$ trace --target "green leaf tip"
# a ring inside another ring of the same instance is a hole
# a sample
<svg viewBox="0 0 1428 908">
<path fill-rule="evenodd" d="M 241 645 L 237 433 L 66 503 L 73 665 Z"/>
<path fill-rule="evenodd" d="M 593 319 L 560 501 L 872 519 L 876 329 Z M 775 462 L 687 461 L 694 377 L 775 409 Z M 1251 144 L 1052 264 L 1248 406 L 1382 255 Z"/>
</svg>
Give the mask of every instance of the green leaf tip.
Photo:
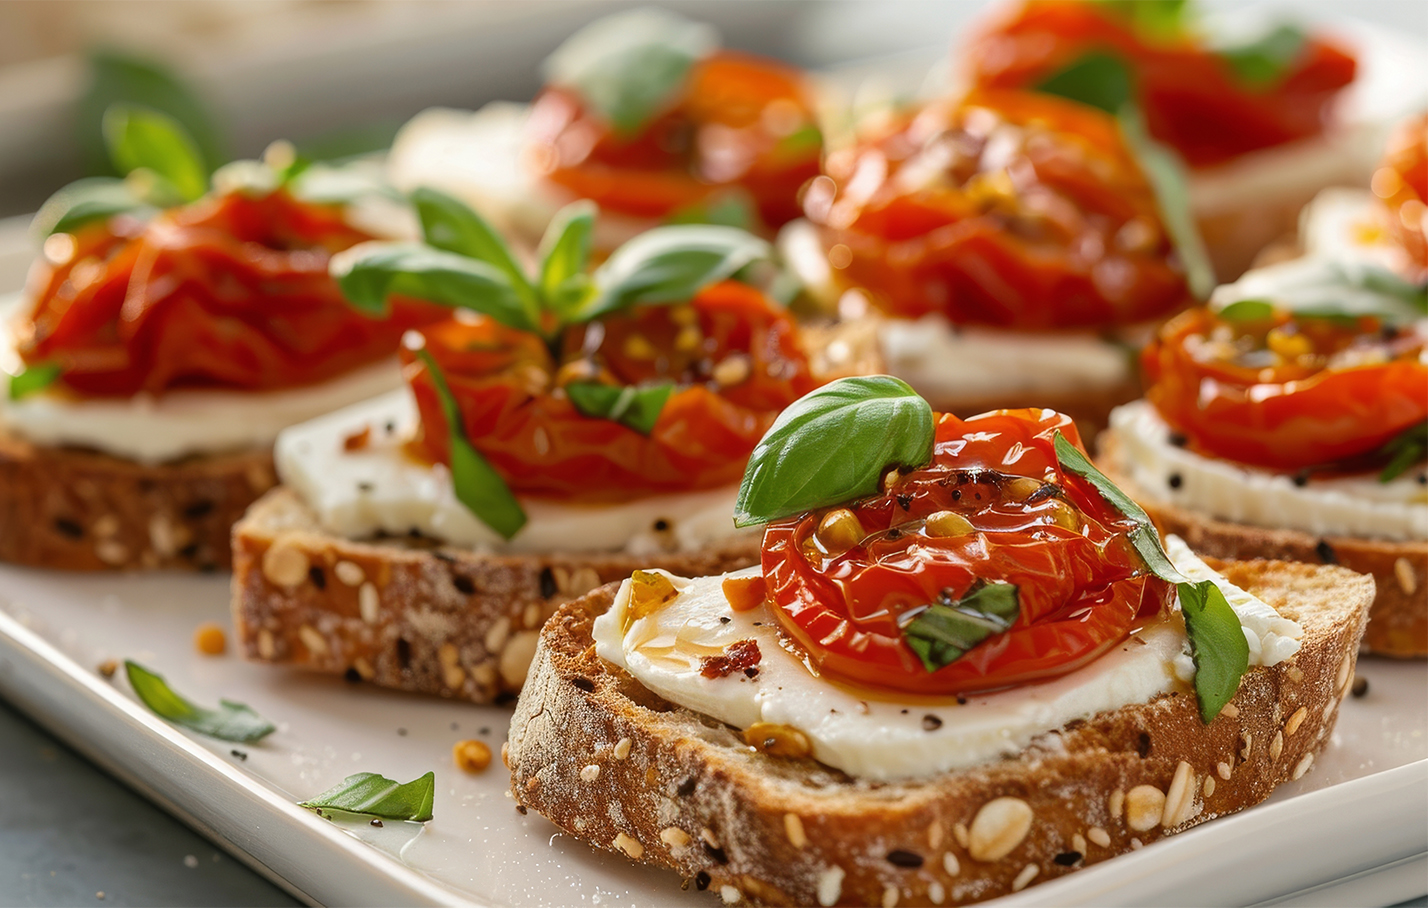
<svg viewBox="0 0 1428 908">
<path fill-rule="evenodd" d="M 315 810 L 330 810 L 394 820 L 425 822 L 433 819 L 434 791 L 434 772 L 430 771 L 409 783 L 398 783 L 375 773 L 365 772 L 350 775 L 334 787 L 311 799 L 299 802 L 299 806 Z"/>
<path fill-rule="evenodd" d="M 163 677 L 130 660 L 125 660 L 125 667 L 128 680 L 141 702 L 159 716 L 178 725 L 207 736 L 227 741 L 249 743 L 258 741 L 275 731 L 275 726 L 244 704 L 221 699 L 219 709 L 208 709 L 194 705 L 173 690 Z"/>
</svg>

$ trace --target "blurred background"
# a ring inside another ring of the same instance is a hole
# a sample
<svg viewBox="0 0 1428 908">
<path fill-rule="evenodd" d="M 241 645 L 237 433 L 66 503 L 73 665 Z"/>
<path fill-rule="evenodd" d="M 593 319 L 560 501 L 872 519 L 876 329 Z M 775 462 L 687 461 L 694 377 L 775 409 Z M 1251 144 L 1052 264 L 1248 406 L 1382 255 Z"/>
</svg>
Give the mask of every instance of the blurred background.
<svg viewBox="0 0 1428 908">
<path fill-rule="evenodd" d="M 333 158 L 384 148 L 403 121 L 429 105 L 473 108 L 493 99 L 527 100 L 539 89 L 539 61 L 582 23 L 633 3 L 584 0 L 0 0 L 0 218 L 33 211 L 54 189 L 79 176 L 108 170 L 96 123 L 105 105 L 122 97 L 169 110 L 190 126 L 213 163 L 257 155 L 275 138 L 290 138 L 308 158 Z M 991 4 L 976 0 L 691 0 L 662 4 L 720 27 L 727 46 L 775 56 L 808 67 L 825 69 L 900 54 L 929 62 L 946 56 L 952 36 Z M 1428 40 L 1428 3 L 1421 0 L 1304 0 L 1267 5 L 1313 21 L 1349 15 Z M 1208 7 L 1245 5 L 1223 0 Z"/>
</svg>

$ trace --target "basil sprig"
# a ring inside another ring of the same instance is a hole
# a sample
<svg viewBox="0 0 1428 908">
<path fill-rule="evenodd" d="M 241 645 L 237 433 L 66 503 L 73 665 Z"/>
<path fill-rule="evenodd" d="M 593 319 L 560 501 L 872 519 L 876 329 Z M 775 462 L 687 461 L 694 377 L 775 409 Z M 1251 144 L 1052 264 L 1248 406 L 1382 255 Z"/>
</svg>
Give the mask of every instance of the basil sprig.
<svg viewBox="0 0 1428 908">
<path fill-rule="evenodd" d="M 299 802 L 299 806 L 315 810 L 330 810 L 394 820 L 425 822 L 433 819 L 434 789 L 434 772 L 430 772 L 410 782 L 401 784 L 375 773 L 363 772 L 349 776 L 336 786 L 311 799 Z"/>
<path fill-rule="evenodd" d="M 911 615 L 902 628 L 907 645 L 918 657 L 928 672 L 934 672 L 950 664 L 985 639 L 1008 630 L 1019 616 L 1019 590 L 1010 582 L 977 580 L 961 598 L 947 598 Z"/>
<path fill-rule="evenodd" d="M 589 108 L 606 121 L 617 135 L 627 138 L 638 134 L 646 124 L 672 105 L 696 62 L 718 48 L 718 34 L 710 26 L 694 22 L 664 9 L 644 8 L 605 17 L 576 32 L 545 61 L 544 72 L 547 83 L 572 88 Z"/>
<path fill-rule="evenodd" d="M 1189 290 L 1197 299 L 1207 299 L 1215 284 L 1214 271 L 1190 207 L 1186 169 L 1176 153 L 1153 139 L 1145 128 L 1143 115 L 1136 101 L 1135 73 L 1123 59 L 1107 51 L 1093 50 L 1043 80 L 1036 90 L 1092 106 L 1112 114 L 1116 119 L 1121 136 L 1153 189 L 1162 223 L 1180 259 Z"/>
<path fill-rule="evenodd" d="M 1377 478 L 1380 483 L 1388 483 L 1407 471 L 1409 467 L 1428 456 L 1428 420 L 1407 429 L 1385 444 L 1380 450 L 1380 455 L 1388 458 L 1388 462 Z"/>
<path fill-rule="evenodd" d="M 769 522 L 778 518 L 877 494 L 882 477 L 892 468 L 919 468 L 932 460 L 934 423 L 931 407 L 906 383 L 889 375 L 842 378 L 807 394 L 784 410 L 753 451 L 742 481 L 734 514 L 734 524 L 740 527 Z"/>
<path fill-rule="evenodd" d="M 525 525 L 527 518 L 524 510 L 501 476 L 475 448 L 468 438 L 461 413 L 444 375 L 429 352 L 423 349 L 414 352 L 424 365 L 437 392 L 448 430 L 453 490 L 458 500 L 486 525 L 509 540 Z"/>
<path fill-rule="evenodd" d="M 46 362 L 26 366 L 22 371 L 10 377 L 8 385 L 8 397 L 12 400 L 18 400 L 47 388 L 62 376 L 62 367 L 56 363 Z"/>
<path fill-rule="evenodd" d="M 1269 313 L 1263 307 L 1280 307 L 1301 318 L 1350 319 L 1373 317 L 1391 325 L 1405 325 L 1428 315 L 1428 285 L 1413 284 L 1384 267 L 1372 263 L 1315 258 L 1305 258 L 1276 268 L 1272 290 L 1255 289 L 1257 294 L 1243 300 L 1222 295 L 1234 285 L 1217 292 L 1212 304 L 1220 317 L 1231 320 L 1267 317 Z"/>
<path fill-rule="evenodd" d="M 674 382 L 665 382 L 641 388 L 630 386 L 621 387 L 594 382 L 571 382 L 564 387 L 571 402 L 582 415 L 615 421 L 646 436 L 652 432 L 665 404 L 675 389 Z"/>
<path fill-rule="evenodd" d="M 1222 46 L 1216 50 L 1239 82 L 1251 90 L 1266 91 L 1275 87 L 1287 77 L 1303 53 L 1308 37 L 1301 28 L 1290 24 L 1282 24 L 1250 41 Z"/>
<path fill-rule="evenodd" d="M 140 701 L 159 716 L 174 723 L 207 736 L 234 742 L 252 742 L 262 739 L 276 730 L 273 724 L 260 716 L 245 704 L 221 699 L 219 709 L 207 709 L 195 705 L 175 692 L 160 675 L 152 672 L 130 660 L 125 660 L 125 666 L 128 679 Z"/>
<path fill-rule="evenodd" d="M 1191 4 L 1186 0 L 1095 0 L 1097 6 L 1128 24 L 1136 32 L 1146 38 L 1155 39 L 1173 38 L 1184 33 L 1189 23 Z"/>
<path fill-rule="evenodd" d="M 1058 431 L 1054 441 L 1058 462 L 1062 469 L 1087 481 L 1109 505 L 1134 523 L 1128 539 L 1151 573 L 1176 586 L 1196 671 L 1194 684 L 1202 720 L 1208 724 L 1233 697 L 1248 666 L 1249 649 L 1240 621 L 1219 588 L 1211 581 L 1191 581 L 1175 567 L 1163 549 L 1159 536 L 1146 512 L 1111 481 L 1074 445 Z"/>
<path fill-rule="evenodd" d="M 153 192 L 157 196 L 171 198 L 174 204 L 196 200 L 207 191 L 209 171 L 195 142 L 172 117 L 148 108 L 119 104 L 107 109 L 103 119 L 103 132 L 115 165 L 121 172 L 131 175 L 141 172 L 158 183 Z"/>
</svg>

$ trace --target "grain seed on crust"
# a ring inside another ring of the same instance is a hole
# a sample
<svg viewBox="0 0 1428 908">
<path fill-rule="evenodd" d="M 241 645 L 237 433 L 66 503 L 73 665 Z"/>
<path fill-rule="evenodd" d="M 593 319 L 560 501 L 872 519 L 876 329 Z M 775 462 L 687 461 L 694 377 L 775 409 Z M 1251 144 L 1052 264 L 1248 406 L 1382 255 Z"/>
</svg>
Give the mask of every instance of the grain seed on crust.
<svg viewBox="0 0 1428 908">
<path fill-rule="evenodd" d="M 987 803 L 979 809 L 970 828 L 967 847 L 970 855 L 974 860 L 985 862 L 996 861 L 1008 854 L 1021 844 L 1030 830 L 1033 817 L 1033 810 L 1024 800 L 1014 797 L 1001 797 Z"/>
<path fill-rule="evenodd" d="M 1215 777 L 1207 774 L 1204 780 L 1203 787 L 1203 791 L 1204 797 L 1208 798 L 1212 796 L 1216 788 Z"/>
<path fill-rule="evenodd" d="M 1025 888 L 1039 874 L 1039 866 L 1033 863 L 1029 863 L 1022 869 L 1012 883 L 1011 888 L 1013 892 L 1018 892 Z"/>
<path fill-rule="evenodd" d="M 791 844 L 797 849 L 801 849 L 806 846 L 808 841 L 801 818 L 796 813 L 784 813 L 783 822 L 786 836 Z"/>
<path fill-rule="evenodd" d="M 1072 850 L 1084 855 L 1087 850 L 1087 846 L 1086 839 L 1079 833 L 1072 835 Z"/>
<path fill-rule="evenodd" d="M 1108 802 L 1108 812 L 1112 819 L 1119 819 L 1122 817 L 1125 798 L 1125 793 L 1122 789 L 1117 789 L 1109 795 Z"/>
<path fill-rule="evenodd" d="M 359 587 L 358 596 L 359 612 L 363 621 L 368 624 L 376 624 L 379 617 L 380 601 L 378 592 L 374 584 L 370 582 L 365 582 Z"/>
<path fill-rule="evenodd" d="M 947 874 L 952 877 L 956 877 L 960 872 L 960 862 L 954 853 L 948 851 L 943 854 L 943 867 Z"/>
<path fill-rule="evenodd" d="M 579 776 L 582 781 L 587 782 L 593 782 L 597 780 L 600 774 L 600 766 L 597 764 L 586 764 L 580 771 Z"/>
<path fill-rule="evenodd" d="M 1284 727 L 1284 734 L 1291 737 L 1300 727 L 1307 715 L 1307 709 L 1302 706 L 1294 712 L 1287 721 Z"/>
<path fill-rule="evenodd" d="M 1137 831 L 1148 831 L 1160 823 L 1166 803 L 1166 795 L 1155 786 L 1143 784 L 1134 787 L 1124 796 L 1127 827 Z"/>
<path fill-rule="evenodd" d="M 1167 829 L 1176 827 L 1189 820 L 1193 814 L 1195 791 L 1195 776 L 1192 765 L 1182 760 L 1178 764 L 1172 781 L 1166 794 L 1160 822 Z"/>
<path fill-rule="evenodd" d="M 274 585 L 289 588 L 294 587 L 308 579 L 310 563 L 307 553 L 297 545 L 280 539 L 272 544 L 264 553 L 262 560 L 262 572 L 264 577 Z"/>
<path fill-rule="evenodd" d="M 1291 774 L 1291 780 L 1299 780 L 1311 767 L 1314 760 L 1313 752 L 1305 754 L 1296 765 Z"/>
<path fill-rule="evenodd" d="M 622 737 L 614 746 L 613 751 L 613 755 L 616 760 L 623 760 L 627 759 L 631 751 L 632 745 L 632 739 L 628 737 Z"/>
<path fill-rule="evenodd" d="M 1111 842 L 1109 835 L 1106 831 L 1100 827 L 1091 827 L 1087 830 L 1086 837 L 1090 842 L 1100 847 L 1104 848 L 1109 846 Z"/>
<path fill-rule="evenodd" d="M 1394 574 L 1400 588 L 1405 595 L 1410 596 L 1414 594 L 1418 586 L 1416 573 L 1412 564 L 1406 557 L 1398 557 L 1394 563 L 1393 568 Z"/>
<path fill-rule="evenodd" d="M 1271 742 L 1269 749 L 1269 753 L 1271 760 L 1277 760 L 1282 753 L 1283 747 L 1283 733 L 1276 731 L 1275 736 Z"/>
<path fill-rule="evenodd" d="M 819 874 L 817 886 L 817 900 L 819 905 L 825 908 L 835 905 L 840 898 L 842 883 L 846 873 L 841 867 L 834 865 Z"/>
<path fill-rule="evenodd" d="M 1239 709 L 1231 702 L 1225 704 L 1221 711 L 1221 714 L 1232 719 L 1238 717 L 1240 713 Z"/>
<path fill-rule="evenodd" d="M 320 657 L 328 654 L 329 648 L 326 640 L 317 630 L 310 625 L 304 624 L 299 627 L 298 636 L 302 643 L 312 655 Z"/>
<path fill-rule="evenodd" d="M 347 560 L 340 560 L 333 567 L 334 574 L 341 583 L 350 587 L 360 586 L 365 579 L 365 571 L 357 563 Z"/>
<path fill-rule="evenodd" d="M 895 908 L 899 899 L 899 891 L 896 886 L 888 885 L 884 890 L 881 901 L 882 908 Z"/>
<path fill-rule="evenodd" d="M 969 833 L 965 824 L 958 822 L 953 827 L 953 837 L 957 844 L 964 849 L 968 848 L 969 840 Z"/>
<path fill-rule="evenodd" d="M 623 852 L 634 860 L 641 860 L 644 850 L 643 846 L 638 840 L 623 832 L 619 832 L 616 836 L 613 842 L 613 847 Z"/>
<path fill-rule="evenodd" d="M 689 846 L 691 838 L 687 833 L 677 827 L 667 827 L 659 833 L 662 842 L 673 851 L 681 850 Z"/>
</svg>

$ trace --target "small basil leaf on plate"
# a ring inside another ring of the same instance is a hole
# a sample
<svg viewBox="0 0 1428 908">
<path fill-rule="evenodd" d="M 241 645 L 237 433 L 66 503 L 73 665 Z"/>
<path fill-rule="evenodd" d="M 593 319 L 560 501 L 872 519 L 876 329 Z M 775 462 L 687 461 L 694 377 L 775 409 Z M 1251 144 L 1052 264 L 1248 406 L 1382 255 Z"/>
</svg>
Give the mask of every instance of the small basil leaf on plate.
<svg viewBox="0 0 1428 908">
<path fill-rule="evenodd" d="M 276 727 L 244 704 L 221 699 L 219 709 L 207 709 L 193 704 L 172 690 L 163 677 L 150 671 L 131 660 L 125 660 L 125 666 L 129 681 L 140 701 L 162 718 L 201 734 L 227 741 L 240 742 L 255 742 L 274 732 Z"/>
<path fill-rule="evenodd" d="M 1139 34 L 1148 38 L 1161 39 L 1173 37 L 1183 33 L 1187 24 L 1190 0 L 1096 0 L 1096 5 L 1130 25 Z"/>
<path fill-rule="evenodd" d="M 680 304 L 689 302 L 703 288 L 732 276 L 750 263 L 770 258 L 773 251 L 767 242 L 744 231 L 729 227 L 710 225 L 675 225 L 656 228 L 641 234 L 618 248 L 594 274 L 595 295 L 579 314 L 580 320 L 589 321 L 639 304 Z"/>
<path fill-rule="evenodd" d="M 450 446 L 450 470 L 455 495 L 479 520 L 509 540 L 523 527 L 527 519 L 525 512 L 500 475 L 474 447 L 468 438 L 461 413 L 444 375 L 429 352 L 424 350 L 414 351 L 425 367 L 437 392 L 447 424 Z"/>
<path fill-rule="evenodd" d="M 537 331 L 537 325 L 505 272 L 486 262 L 419 243 L 398 243 L 376 241 L 359 244 L 332 257 L 328 269 L 350 303 L 361 312 L 381 316 L 389 310 L 388 301 L 392 295 L 406 296 L 456 308 L 467 308 L 489 316 L 510 327 L 527 331 Z"/>
<path fill-rule="evenodd" d="M 590 108 L 606 121 L 617 135 L 628 138 L 639 133 L 643 127 L 675 102 L 693 65 L 718 47 L 718 35 L 712 28 L 662 9 L 644 8 L 605 17 L 576 32 L 547 59 L 543 68 L 547 83 L 572 88 Z"/>
<path fill-rule="evenodd" d="M 1180 582 L 1176 587 L 1196 670 L 1194 684 L 1203 722 L 1209 723 L 1233 697 L 1248 666 L 1249 648 L 1240 620 L 1228 603 L 1222 591 L 1210 580 L 1196 582 Z"/>
<path fill-rule="evenodd" d="M 586 272 L 590 259 L 594 226 L 597 210 L 593 203 L 582 201 L 565 206 L 557 213 L 542 238 L 538 255 L 540 263 L 539 292 L 548 306 L 562 318 L 585 303 L 591 284 Z"/>
<path fill-rule="evenodd" d="M 612 420 L 647 436 L 651 433 L 665 404 L 675 389 L 674 383 L 666 382 L 642 388 L 610 385 L 594 382 L 571 382 L 564 387 L 575 409 L 585 416 Z"/>
<path fill-rule="evenodd" d="M 193 201 L 202 196 L 208 189 L 208 171 L 196 144 L 174 119 L 163 113 L 138 106 L 118 104 L 106 111 L 103 122 L 104 135 L 115 163 L 122 172 L 148 171 L 176 193 L 180 201 Z"/>
<path fill-rule="evenodd" d="M 46 362 L 26 366 L 23 370 L 9 378 L 8 395 L 10 400 L 18 400 L 47 388 L 60 378 L 63 371 L 61 365 Z"/>
<path fill-rule="evenodd" d="M 419 187 L 410 194 L 421 224 L 425 241 L 433 247 L 487 263 L 505 274 L 511 286 L 529 309 L 534 310 L 536 293 L 524 271 L 499 233 L 473 209 L 451 195 L 426 187 Z"/>
<path fill-rule="evenodd" d="M 1381 454 L 1390 459 L 1379 475 L 1377 480 L 1381 483 L 1388 483 L 1404 473 L 1411 466 L 1428 456 L 1428 420 L 1410 427 L 1388 442 L 1380 450 Z"/>
<path fill-rule="evenodd" d="M 311 799 L 299 802 L 299 806 L 315 810 L 324 809 L 394 820 L 425 822 L 433 819 L 434 789 L 434 772 L 430 772 L 408 783 L 398 783 L 375 773 L 364 772 L 351 775 L 334 787 Z"/>
<path fill-rule="evenodd" d="M 1134 96 L 1133 74 L 1121 57 L 1100 50 L 1089 52 L 1043 80 L 1034 88 L 1038 92 L 1055 95 L 1095 107 L 1114 115 L 1131 102 Z"/>
<path fill-rule="evenodd" d="M 73 182 L 60 189 L 45 202 L 35 216 L 31 229 L 33 235 L 42 238 L 57 233 L 72 233 L 87 224 L 127 212 L 145 216 L 151 209 L 135 193 L 127 181 L 110 177 L 90 177 Z"/>
<path fill-rule="evenodd" d="M 1267 300 L 1257 299 L 1247 299 L 1237 301 L 1226 306 L 1217 313 L 1220 318 L 1227 321 L 1239 322 L 1268 320 L 1274 316 L 1275 308 L 1273 303 Z"/>
<path fill-rule="evenodd" d="M 918 468 L 930 462 L 935 437 L 932 408 L 904 382 L 891 376 L 865 376 L 837 380 L 800 398 L 783 411 L 753 451 L 742 481 L 733 519 L 737 527 L 752 525 L 877 494 L 882 477 L 892 468 Z"/>
<path fill-rule="evenodd" d="M 1218 52 L 1240 83 L 1253 90 L 1269 90 L 1285 79 L 1301 56 L 1307 42 L 1307 34 L 1301 29 L 1291 24 L 1282 24 L 1250 41 L 1218 48 Z"/>
<path fill-rule="evenodd" d="M 1019 592 L 1016 586 L 1005 581 L 987 581 L 977 580 L 962 598 L 942 601 L 915 613 L 902 626 L 904 639 L 929 672 L 934 672 L 952 663 L 985 639 L 1008 630 L 1019 615 Z"/>
<path fill-rule="evenodd" d="M 1062 469 L 1087 481 L 1109 505 L 1134 523 L 1134 527 L 1128 535 L 1129 540 L 1151 573 L 1172 583 L 1186 582 L 1187 578 L 1172 564 L 1161 543 L 1158 533 L 1146 512 L 1098 469 L 1082 451 L 1073 444 L 1058 429 L 1053 440 L 1058 462 Z"/>
<path fill-rule="evenodd" d="M 1153 190 L 1163 225 L 1178 254 L 1190 292 L 1198 299 L 1206 299 L 1215 285 L 1215 274 L 1190 206 L 1187 175 L 1183 164 L 1175 153 L 1149 136 L 1139 109 L 1128 104 L 1117 113 L 1117 121 L 1128 148 L 1137 160 Z"/>
</svg>

